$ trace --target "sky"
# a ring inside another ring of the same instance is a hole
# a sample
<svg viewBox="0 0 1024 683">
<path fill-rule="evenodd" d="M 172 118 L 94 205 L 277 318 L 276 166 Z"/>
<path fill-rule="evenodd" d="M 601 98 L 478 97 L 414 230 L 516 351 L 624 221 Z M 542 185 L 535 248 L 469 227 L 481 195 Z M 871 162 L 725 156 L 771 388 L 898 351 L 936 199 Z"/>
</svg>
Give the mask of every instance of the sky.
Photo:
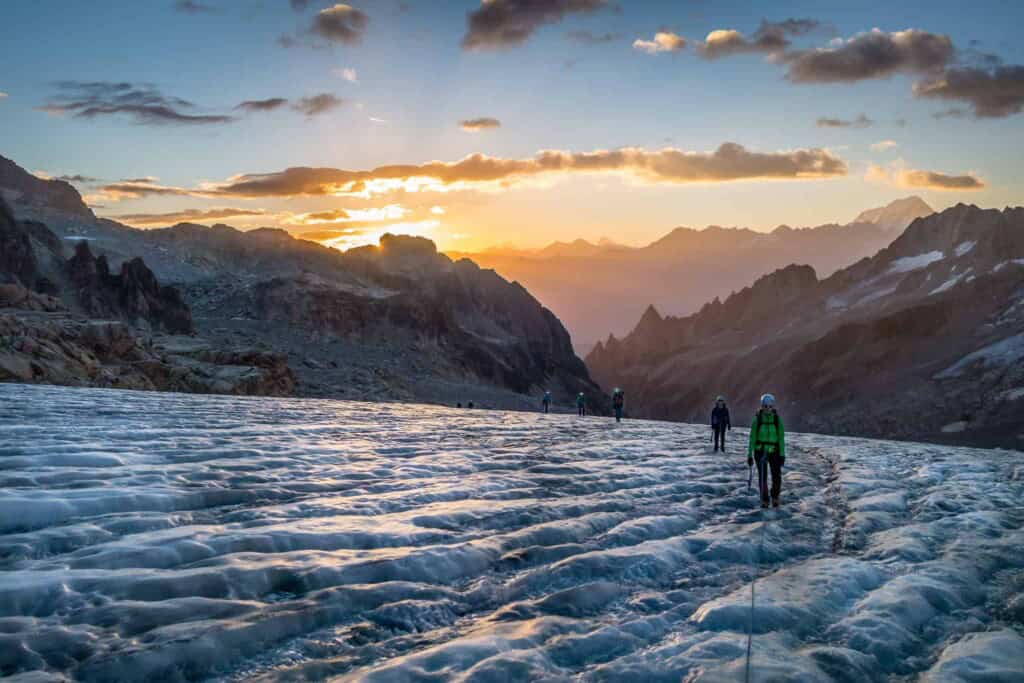
<svg viewBox="0 0 1024 683">
<path fill-rule="evenodd" d="M 188 222 L 281 227 L 340 248 L 374 242 L 386 231 L 427 236 L 445 250 L 470 251 L 501 245 L 532 247 L 580 238 L 644 245 L 676 227 L 737 226 L 759 229 L 851 221 L 861 210 L 916 193 L 938 210 L 962 201 L 995 208 L 1024 203 L 1020 159 L 1024 158 L 1024 2 L 718 2 L 575 0 L 354 0 L 349 4 L 303 0 L 163 0 L 79 3 L 41 1 L 8 3 L 0 30 L 0 153 L 39 175 L 72 181 L 97 213 L 144 229 Z"/>
</svg>

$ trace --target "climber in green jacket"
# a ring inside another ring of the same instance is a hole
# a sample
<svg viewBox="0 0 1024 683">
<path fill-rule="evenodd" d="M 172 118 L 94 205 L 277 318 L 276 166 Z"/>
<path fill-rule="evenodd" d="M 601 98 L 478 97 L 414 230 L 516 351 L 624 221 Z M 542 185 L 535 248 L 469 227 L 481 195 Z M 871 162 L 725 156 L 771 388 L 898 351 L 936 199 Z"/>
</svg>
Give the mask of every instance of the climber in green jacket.
<svg viewBox="0 0 1024 683">
<path fill-rule="evenodd" d="M 782 421 L 775 408 L 775 397 L 771 394 L 764 394 L 761 398 L 761 406 L 754 418 L 751 428 L 748 452 L 748 466 L 757 463 L 760 496 L 762 508 L 767 508 L 770 500 L 773 507 L 778 507 L 781 487 L 782 469 L 785 462 L 784 429 Z M 769 491 L 768 480 L 769 469 L 771 474 L 771 486 Z"/>
</svg>

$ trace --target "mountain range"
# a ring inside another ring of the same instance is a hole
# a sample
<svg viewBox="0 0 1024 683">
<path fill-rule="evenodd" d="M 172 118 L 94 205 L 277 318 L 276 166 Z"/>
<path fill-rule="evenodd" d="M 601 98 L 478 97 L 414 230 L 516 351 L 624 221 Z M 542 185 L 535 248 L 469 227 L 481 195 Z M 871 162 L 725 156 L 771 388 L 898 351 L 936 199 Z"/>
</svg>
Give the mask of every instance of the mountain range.
<svg viewBox="0 0 1024 683">
<path fill-rule="evenodd" d="M 621 340 L 612 335 L 587 355 L 588 366 L 599 383 L 624 387 L 634 416 L 705 422 L 716 394 L 728 395 L 736 424 L 748 422 L 762 392 L 774 392 L 789 426 L 797 430 L 1021 448 L 1024 436 L 1024 207 L 989 210 L 962 204 L 916 220 L 885 249 L 821 280 L 810 265 L 791 265 L 764 276 L 722 301 L 716 298 L 688 317 L 663 316 L 650 305 L 632 331 Z"/>
<path fill-rule="evenodd" d="M 0 197 L 12 210 L 4 210 L 3 230 L 30 262 L 50 265 L 27 268 L 20 262 L 0 265 L 0 280 L 10 285 L 1 322 L 24 336 L 66 343 L 59 362 L 42 363 L 36 342 L 27 351 L 15 342 L 0 347 L 0 378 L 109 386 L 125 386 L 234 393 L 267 393 L 450 403 L 475 401 L 478 406 L 535 407 L 540 392 L 548 388 L 562 405 L 583 391 L 597 410 L 605 404 L 560 321 L 525 289 L 466 259 L 451 260 L 426 239 L 386 235 L 377 246 L 340 252 L 275 229 L 240 231 L 226 225 L 205 226 L 185 223 L 162 229 L 140 230 L 94 216 L 69 183 L 37 178 L 0 156 Z M 136 349 L 122 364 L 101 345 L 82 343 L 80 331 L 101 321 L 117 323 L 120 335 Z M 224 367 L 202 369 L 208 381 L 172 381 L 200 362 Z M 157 315 L 157 299 L 175 303 L 177 324 Z M 76 362 L 80 351 L 96 357 L 89 363 Z M 251 381 L 262 372 L 267 381 Z"/>
<path fill-rule="evenodd" d="M 542 249 L 526 250 L 503 247 L 472 253 L 449 253 L 454 257 L 468 257 L 482 266 L 492 268 L 508 279 L 520 282 L 564 321 L 578 348 L 584 351 L 611 332 L 620 336 L 629 330 L 648 303 L 668 314 L 681 315 L 696 311 L 701 304 L 717 296 L 722 297 L 747 285 L 757 277 L 793 263 L 808 263 L 825 276 L 887 246 L 913 219 L 934 213 L 919 197 L 910 197 L 862 213 L 849 224 L 827 224 L 799 230 L 783 225 L 768 233 L 747 229 L 710 226 L 702 230 L 680 227 L 644 247 L 630 247 L 604 240 L 596 244 L 581 239 L 571 242 L 556 242 Z"/>
</svg>

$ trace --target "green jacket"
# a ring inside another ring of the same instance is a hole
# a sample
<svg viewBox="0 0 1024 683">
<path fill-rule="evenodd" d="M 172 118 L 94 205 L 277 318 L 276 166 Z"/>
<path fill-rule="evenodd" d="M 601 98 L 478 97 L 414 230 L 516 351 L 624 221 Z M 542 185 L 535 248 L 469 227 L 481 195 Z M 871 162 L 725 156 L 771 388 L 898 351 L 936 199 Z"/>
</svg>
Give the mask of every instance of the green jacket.
<svg viewBox="0 0 1024 683">
<path fill-rule="evenodd" d="M 775 411 L 759 411 L 755 416 L 751 425 L 748 456 L 752 456 L 755 451 L 761 446 L 765 446 L 768 452 L 775 452 L 784 458 L 785 454 L 784 441 L 784 427 L 781 419 Z M 758 415 L 761 415 L 760 425 Z"/>
</svg>

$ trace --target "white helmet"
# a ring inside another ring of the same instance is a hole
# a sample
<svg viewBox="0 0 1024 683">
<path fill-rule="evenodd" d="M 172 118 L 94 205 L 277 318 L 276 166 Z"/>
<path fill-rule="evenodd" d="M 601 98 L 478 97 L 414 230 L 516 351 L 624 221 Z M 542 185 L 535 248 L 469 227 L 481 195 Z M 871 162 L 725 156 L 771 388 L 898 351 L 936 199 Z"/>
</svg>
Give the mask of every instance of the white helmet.
<svg viewBox="0 0 1024 683">
<path fill-rule="evenodd" d="M 775 407 L 775 398 L 771 393 L 766 393 L 761 396 L 761 407 Z"/>
<path fill-rule="evenodd" d="M 724 396 L 720 395 L 716 397 L 716 402 L 723 402 L 723 404 L 726 400 Z"/>
</svg>

